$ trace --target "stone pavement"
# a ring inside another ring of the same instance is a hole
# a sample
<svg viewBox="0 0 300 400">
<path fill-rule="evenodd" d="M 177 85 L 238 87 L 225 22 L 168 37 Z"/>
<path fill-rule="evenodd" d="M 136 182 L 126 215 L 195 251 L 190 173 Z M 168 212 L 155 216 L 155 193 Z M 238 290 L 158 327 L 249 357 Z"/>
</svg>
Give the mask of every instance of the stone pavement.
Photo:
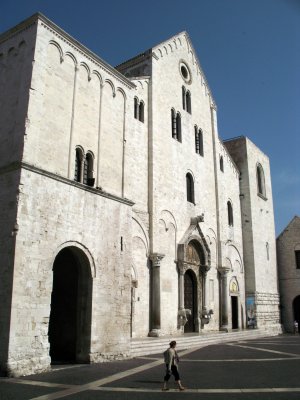
<svg viewBox="0 0 300 400">
<path fill-rule="evenodd" d="M 158 400 L 167 398 L 178 399 L 183 397 L 187 399 L 228 400 L 295 400 L 300 400 L 300 335 L 282 335 L 276 337 L 237 341 L 204 347 L 199 349 L 178 350 L 181 355 L 180 372 L 186 391 L 179 393 L 171 377 L 170 391 L 166 392 L 161 392 L 162 380 L 165 371 L 161 354 L 141 357 L 130 360 L 100 364 L 64 366 L 54 368 L 52 372 L 20 378 L 0 378 L 0 400 L 51 400 L 64 398 L 70 400 L 111 400 L 127 399 L 134 400 Z"/>
</svg>

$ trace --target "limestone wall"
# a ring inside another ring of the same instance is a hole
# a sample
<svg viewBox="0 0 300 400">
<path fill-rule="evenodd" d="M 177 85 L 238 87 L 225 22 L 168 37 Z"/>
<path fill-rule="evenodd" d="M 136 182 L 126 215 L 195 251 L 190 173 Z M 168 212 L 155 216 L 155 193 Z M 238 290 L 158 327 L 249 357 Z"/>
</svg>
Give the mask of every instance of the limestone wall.
<svg viewBox="0 0 300 400">
<path fill-rule="evenodd" d="M 30 123 L 26 130 L 27 140 L 24 155 L 25 161 L 63 176 L 73 179 L 75 171 L 75 147 L 81 147 L 84 157 L 88 151 L 92 154 L 94 161 L 93 165 L 95 184 L 104 190 L 117 195 L 124 195 L 126 129 L 127 115 L 132 115 L 133 105 L 133 100 L 128 93 L 134 86 L 110 67 L 95 56 L 94 58 L 78 44 L 74 44 L 74 39 L 67 40 L 42 21 L 38 21 L 38 30 L 32 81 L 32 88 L 28 116 Z"/>
<path fill-rule="evenodd" d="M 5 172 L 2 170 L 0 174 L 0 185 L 1 189 L 0 194 L 0 223 L 1 227 L 0 236 L 0 253 L 1 265 L 0 269 L 1 273 L 0 286 L 0 300 L 1 304 L 0 313 L 0 370 L 6 371 L 9 338 L 11 334 L 10 323 L 11 311 L 11 299 L 13 287 L 14 262 L 15 252 L 15 240 L 19 227 L 16 220 L 18 197 L 18 189 L 20 177 L 20 172 L 15 170 Z"/>
<path fill-rule="evenodd" d="M 260 150 L 247 138 L 242 137 L 231 141 L 227 141 L 226 145 L 240 169 L 241 173 L 241 197 L 245 260 L 246 280 L 246 290 L 249 296 L 255 296 L 257 318 L 261 327 L 265 326 L 278 325 L 279 321 L 279 297 L 278 293 L 276 251 L 275 238 L 274 215 L 272 193 L 271 178 L 269 160 L 267 156 Z M 262 167 L 264 174 L 265 195 L 258 194 L 257 165 Z"/>
<path fill-rule="evenodd" d="M 105 358 L 127 356 L 129 349 L 130 326 L 131 244 L 131 207 L 122 201 L 109 199 L 81 187 L 56 180 L 55 176 L 51 177 L 27 170 L 22 170 L 21 188 L 17 221 L 19 226 L 16 241 L 14 280 L 14 291 L 12 300 L 11 323 L 11 334 L 8 367 L 14 375 L 38 372 L 48 368 L 50 361 L 49 354 L 48 331 L 53 274 L 52 269 L 55 258 L 62 247 L 73 246 L 86 254 L 89 260 L 92 277 L 92 316 L 90 361 L 100 361 Z M 123 248 L 121 248 L 121 236 Z"/>
<path fill-rule="evenodd" d="M 293 324 L 295 317 L 293 307 L 293 302 L 296 297 L 300 295 L 300 269 L 297 269 L 296 264 L 295 250 L 300 250 L 300 218 L 296 216 L 289 224 L 279 236 L 277 239 L 277 250 L 278 270 L 280 294 L 281 310 L 282 323 L 286 332 L 293 332 L 294 328 Z"/>
<path fill-rule="evenodd" d="M 1 35 L 0 40 L 0 111 L 0 167 L 6 166 L 13 162 L 20 161 L 22 156 L 23 151 L 25 128 L 25 124 L 28 124 L 27 115 L 28 100 L 30 87 L 31 74 L 35 41 L 36 26 L 32 25 L 27 30 L 23 30 L 13 35 Z"/>
</svg>

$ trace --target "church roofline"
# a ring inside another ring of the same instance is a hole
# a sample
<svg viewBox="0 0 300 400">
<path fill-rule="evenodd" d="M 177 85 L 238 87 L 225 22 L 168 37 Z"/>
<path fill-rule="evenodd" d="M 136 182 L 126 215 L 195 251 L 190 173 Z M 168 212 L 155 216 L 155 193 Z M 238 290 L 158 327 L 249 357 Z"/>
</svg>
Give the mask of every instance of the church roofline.
<svg viewBox="0 0 300 400">
<path fill-rule="evenodd" d="M 294 224 L 296 220 L 299 220 L 300 223 L 300 217 L 297 215 L 295 215 L 283 230 L 279 235 L 276 240 L 278 240 L 288 231 L 290 226 Z"/>
<path fill-rule="evenodd" d="M 130 67 L 140 63 L 146 59 L 151 57 L 155 57 L 155 50 L 158 50 L 162 46 L 167 43 L 174 40 L 180 36 L 184 36 L 188 43 L 188 45 L 191 49 L 195 58 L 196 63 L 207 87 L 210 96 L 214 107 L 217 107 L 211 90 L 204 72 L 202 68 L 196 52 L 192 44 L 189 34 L 185 30 L 178 33 L 154 46 L 143 52 L 121 63 L 116 66 L 117 69 L 122 69 L 125 67 Z"/>
<path fill-rule="evenodd" d="M 89 57 L 95 62 L 101 64 L 105 68 L 112 74 L 120 81 L 124 84 L 131 88 L 135 88 L 135 84 L 129 80 L 121 73 L 109 64 L 96 54 L 90 50 L 85 46 L 75 39 L 61 28 L 41 13 L 37 12 L 30 17 L 15 26 L 4 32 L 0 36 L 0 43 L 5 41 L 17 34 L 33 25 L 39 21 L 43 22 L 46 25 L 64 38 L 68 40 L 78 51 L 83 53 Z"/>
</svg>

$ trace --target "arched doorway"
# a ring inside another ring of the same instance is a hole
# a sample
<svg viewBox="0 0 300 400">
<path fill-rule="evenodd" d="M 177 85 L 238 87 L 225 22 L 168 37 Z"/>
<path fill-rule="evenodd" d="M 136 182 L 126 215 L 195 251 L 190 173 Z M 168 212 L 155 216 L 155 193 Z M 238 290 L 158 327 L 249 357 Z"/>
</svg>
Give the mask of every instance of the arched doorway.
<svg viewBox="0 0 300 400">
<path fill-rule="evenodd" d="M 296 297 L 293 302 L 293 306 L 294 320 L 296 320 L 298 323 L 298 330 L 300 333 L 300 326 L 299 328 L 300 322 L 300 295 Z"/>
<path fill-rule="evenodd" d="M 197 316 L 197 285 L 196 280 L 192 271 L 191 270 L 187 270 L 184 276 L 184 307 L 186 310 L 190 310 L 191 314 L 187 316 L 188 319 L 184 327 L 184 332 L 196 332 L 195 325 L 195 319 Z"/>
<path fill-rule="evenodd" d="M 90 347 L 91 325 L 92 287 L 92 279 L 90 267 L 88 259 L 81 249 L 74 247 L 66 247 L 59 252 L 55 259 L 53 266 L 53 283 L 51 299 L 51 308 L 49 326 L 50 355 L 52 363 L 62 363 L 89 362 Z"/>
</svg>

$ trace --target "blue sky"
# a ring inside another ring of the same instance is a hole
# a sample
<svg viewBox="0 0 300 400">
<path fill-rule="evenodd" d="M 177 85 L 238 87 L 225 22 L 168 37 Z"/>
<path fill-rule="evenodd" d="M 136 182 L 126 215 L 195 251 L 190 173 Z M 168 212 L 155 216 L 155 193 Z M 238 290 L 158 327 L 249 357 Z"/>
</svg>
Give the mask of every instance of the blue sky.
<svg viewBox="0 0 300 400">
<path fill-rule="evenodd" d="M 2 0 L 0 6 L 0 33 L 17 24 L 38 10 L 110 64 L 115 65 L 184 30 L 188 31 L 218 106 L 219 135 L 225 139 L 245 134 L 270 157 L 273 185 L 276 231 L 278 235 L 294 215 L 300 215 L 300 164 L 299 160 L 300 140 L 300 0 L 153 0 L 149 2 L 112 0 L 108 1 L 90 0 L 16 0 L 12 1 Z"/>
</svg>

